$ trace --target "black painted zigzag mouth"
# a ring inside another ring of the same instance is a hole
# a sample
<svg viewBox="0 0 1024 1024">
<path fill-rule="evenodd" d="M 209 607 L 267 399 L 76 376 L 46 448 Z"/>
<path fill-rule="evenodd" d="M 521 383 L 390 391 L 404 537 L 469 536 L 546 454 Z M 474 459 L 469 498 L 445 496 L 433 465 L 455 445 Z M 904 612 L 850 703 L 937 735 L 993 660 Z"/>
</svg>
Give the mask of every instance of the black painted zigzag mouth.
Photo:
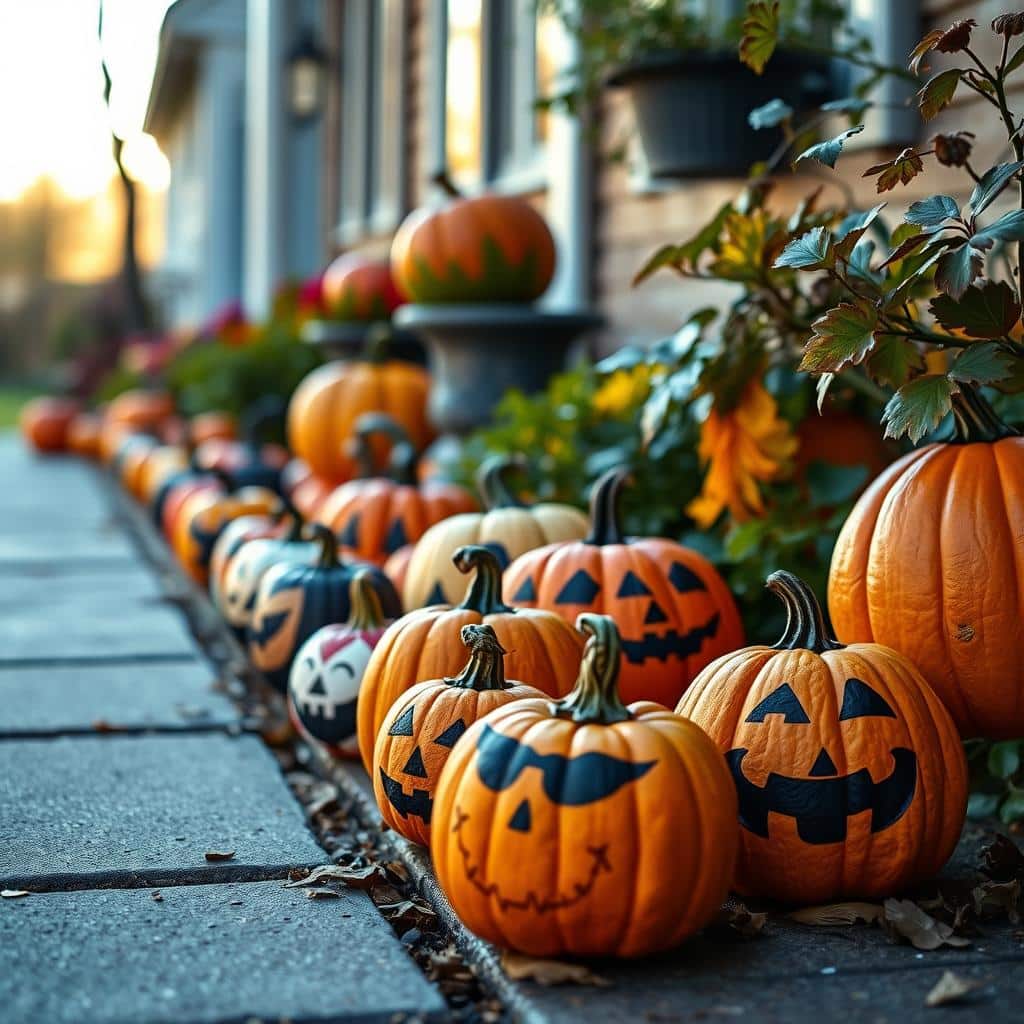
<svg viewBox="0 0 1024 1024">
<path fill-rule="evenodd" d="M 630 663 L 641 664 L 646 660 L 653 658 L 664 662 L 673 657 L 684 659 L 698 653 L 706 639 L 712 638 L 717 634 L 721 615 L 716 612 L 706 623 L 681 634 L 674 629 L 659 634 L 647 632 L 639 640 L 622 637 L 622 647 L 626 658 Z"/>
<path fill-rule="evenodd" d="M 322 701 L 314 705 L 312 701 L 296 700 L 295 705 L 297 714 L 301 722 L 313 736 L 325 743 L 336 745 L 356 734 L 356 701 L 334 706 L 334 713 L 330 715 L 325 714 L 325 706 Z"/>
<path fill-rule="evenodd" d="M 917 759 L 914 751 L 900 747 L 891 750 L 894 763 L 893 771 L 880 782 L 875 783 L 866 767 L 848 775 L 829 778 L 794 778 L 771 772 L 762 788 L 748 780 L 742 770 L 742 763 L 749 750 L 740 748 L 728 751 L 725 756 L 738 792 L 741 823 L 748 831 L 768 839 L 768 814 L 772 812 L 795 818 L 799 837 L 808 844 L 819 845 L 840 842 L 846 838 L 848 817 L 868 810 L 872 811 L 871 830 L 875 834 L 893 825 L 907 811 L 916 791 Z"/>
<path fill-rule="evenodd" d="M 379 768 L 382 783 L 385 794 L 389 802 L 396 812 L 404 819 L 412 815 L 420 818 L 425 824 L 430 825 L 433 806 L 433 799 L 427 790 L 414 788 L 411 795 L 406 794 L 401 783 L 387 775 L 383 768 Z"/>
</svg>

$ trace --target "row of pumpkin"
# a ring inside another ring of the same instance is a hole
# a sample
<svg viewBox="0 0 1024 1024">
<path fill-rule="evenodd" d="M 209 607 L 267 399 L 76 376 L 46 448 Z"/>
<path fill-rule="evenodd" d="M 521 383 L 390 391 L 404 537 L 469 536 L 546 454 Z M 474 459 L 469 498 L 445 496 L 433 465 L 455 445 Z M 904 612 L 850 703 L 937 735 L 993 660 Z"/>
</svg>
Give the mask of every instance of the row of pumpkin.
<svg viewBox="0 0 1024 1024">
<path fill-rule="evenodd" d="M 830 599 L 842 632 L 844 599 L 876 628 L 895 610 L 880 606 L 888 588 L 917 631 L 941 621 L 925 645 L 942 649 L 933 689 L 905 654 L 871 642 L 840 644 L 828 631 L 814 597 L 796 578 L 778 572 L 768 581 L 790 610 L 786 635 L 774 647 L 747 647 L 729 590 L 704 558 L 664 538 L 624 538 L 616 506 L 629 474 L 613 469 L 594 488 L 590 522 L 564 509 L 512 507 L 440 517 L 448 508 L 427 509 L 428 485 L 372 477 L 343 484 L 308 505 L 319 522 L 307 527 L 272 491 L 298 496 L 310 477 L 273 465 L 252 444 L 220 439 L 218 466 L 193 465 L 157 479 L 131 469 L 139 439 L 125 438 L 112 459 L 127 486 L 153 507 L 187 571 L 209 585 L 225 616 L 245 637 L 252 660 L 289 698 L 292 717 L 307 739 L 341 755 L 357 749 L 373 779 L 384 820 L 415 842 L 430 843 L 439 880 L 460 917 L 483 937 L 526 952 L 636 955 L 675 943 L 707 922 L 731 884 L 745 894 L 801 903 L 887 894 L 935 874 L 957 843 L 966 805 L 967 771 L 957 731 L 1021 731 L 1020 614 L 1005 623 L 973 574 L 1012 571 L 1024 531 L 1024 443 L 998 422 L 980 396 L 968 390 L 958 406 L 959 442 L 925 448 L 896 463 L 865 493 L 840 539 Z M 1018 652 L 992 660 L 1003 676 L 988 676 L 985 659 L 1000 624 Z M 352 438 L 368 459 L 384 421 L 361 421 Z M 440 564 L 473 577 L 463 602 L 453 606 L 451 576 L 441 580 Z M 885 548 L 883 529 L 907 530 L 907 565 Z M 982 500 L 1001 504 L 1003 534 L 979 519 Z M 509 498 L 500 466 L 487 466 L 484 490 Z M 406 614 L 385 627 L 417 585 L 445 603 L 406 602 Z M 338 559 L 337 536 L 372 561 Z M 967 684 L 955 642 L 970 647 Z M 418 540 L 402 567 L 381 568 Z M 1012 604 L 1020 591 L 1016 576 L 1001 599 Z M 951 638 L 946 623 L 953 604 L 961 618 Z M 947 593 L 925 600 L 937 574 Z M 553 521 L 568 533 L 559 539 L 544 535 Z M 391 463 L 407 463 L 400 436 Z M 963 558 L 964 545 L 978 548 L 973 564 Z M 246 486 L 229 492 L 225 472 Z M 386 494 L 380 509 L 360 499 Z M 952 674 L 957 700 L 942 688 Z"/>
</svg>

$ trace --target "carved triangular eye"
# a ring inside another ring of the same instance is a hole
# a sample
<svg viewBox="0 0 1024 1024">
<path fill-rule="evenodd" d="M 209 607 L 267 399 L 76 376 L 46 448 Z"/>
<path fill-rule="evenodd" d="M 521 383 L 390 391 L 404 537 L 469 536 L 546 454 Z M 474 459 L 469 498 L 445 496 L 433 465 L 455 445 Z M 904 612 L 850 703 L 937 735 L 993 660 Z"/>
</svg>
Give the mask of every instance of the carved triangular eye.
<svg viewBox="0 0 1024 1024">
<path fill-rule="evenodd" d="M 585 570 L 579 569 L 573 575 L 565 584 L 555 598 L 555 604 L 590 604 L 600 590 L 600 586 Z"/>
<path fill-rule="evenodd" d="M 536 591 L 534 582 L 532 578 L 527 577 L 523 582 L 511 599 L 515 602 L 519 602 L 532 601 L 536 600 Z"/>
<path fill-rule="evenodd" d="M 630 570 L 625 573 L 616 596 L 620 598 L 632 596 L 650 596 L 651 592 L 645 583 Z"/>
<path fill-rule="evenodd" d="M 448 603 L 440 582 L 441 581 L 437 581 L 427 597 L 426 602 L 427 605 L 434 605 Z"/>
<path fill-rule="evenodd" d="M 401 519 L 395 519 L 388 532 L 384 542 L 385 552 L 392 553 L 408 543 L 408 540 L 404 525 Z"/>
<path fill-rule="evenodd" d="M 427 774 L 419 747 L 416 747 L 412 754 L 407 761 L 402 770 L 404 774 L 419 778 L 427 778 Z"/>
<path fill-rule="evenodd" d="M 392 725 L 388 731 L 388 735 L 395 736 L 413 736 L 413 718 L 414 706 L 409 706 Z"/>
<path fill-rule="evenodd" d="M 525 799 L 520 802 L 508 823 L 508 827 L 513 830 L 523 832 L 529 832 L 531 827 L 531 814 L 529 802 Z"/>
<path fill-rule="evenodd" d="M 657 602 L 652 600 L 645 615 L 644 624 L 656 624 L 668 621 L 668 616 Z"/>
<path fill-rule="evenodd" d="M 809 724 L 810 720 L 794 692 L 788 683 L 784 683 L 762 700 L 751 712 L 746 719 L 746 723 L 759 723 L 764 722 L 766 716 L 773 714 L 781 714 L 785 722 L 789 724 Z"/>
<path fill-rule="evenodd" d="M 867 716 L 896 717 L 895 713 L 888 703 L 862 680 L 855 678 L 850 678 L 845 682 L 843 702 L 839 717 L 840 721 Z"/>
<path fill-rule="evenodd" d="M 360 518 L 360 514 L 355 514 L 348 521 L 338 537 L 339 542 L 344 546 L 354 548 L 358 546 L 358 535 Z"/>
<path fill-rule="evenodd" d="M 669 581 L 680 594 L 698 590 L 707 590 L 703 580 L 694 572 L 679 561 L 673 563 L 668 575 Z"/>
<path fill-rule="evenodd" d="M 447 748 L 452 748 L 466 730 L 466 723 L 460 718 L 446 728 L 440 735 L 435 738 L 433 742 Z"/>
</svg>

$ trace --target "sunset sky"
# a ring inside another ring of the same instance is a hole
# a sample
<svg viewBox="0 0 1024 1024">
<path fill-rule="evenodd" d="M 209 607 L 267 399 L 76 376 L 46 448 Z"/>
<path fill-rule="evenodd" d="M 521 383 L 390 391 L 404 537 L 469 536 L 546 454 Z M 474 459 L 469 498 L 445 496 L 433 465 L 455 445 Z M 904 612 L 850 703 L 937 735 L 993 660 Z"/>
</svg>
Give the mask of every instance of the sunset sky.
<svg viewBox="0 0 1024 1024">
<path fill-rule="evenodd" d="M 0 140 L 0 202 L 14 200 L 39 176 L 48 174 L 69 197 L 80 199 L 103 193 L 114 170 L 110 152 L 110 121 L 104 103 L 97 24 L 98 0 L 0 0 Z M 157 46 L 159 27 L 170 0 L 105 0 L 105 50 L 113 81 L 112 116 L 114 130 L 126 140 L 125 159 L 131 173 L 154 191 L 166 187 L 168 166 L 152 140 L 140 133 Z"/>
</svg>

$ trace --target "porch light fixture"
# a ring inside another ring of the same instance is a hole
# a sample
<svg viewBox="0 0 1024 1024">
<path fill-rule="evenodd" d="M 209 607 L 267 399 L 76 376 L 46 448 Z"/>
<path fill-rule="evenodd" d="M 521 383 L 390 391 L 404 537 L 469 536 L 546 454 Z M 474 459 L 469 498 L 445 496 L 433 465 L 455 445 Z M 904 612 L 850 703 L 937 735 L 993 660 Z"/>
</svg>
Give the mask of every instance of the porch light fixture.
<svg viewBox="0 0 1024 1024">
<path fill-rule="evenodd" d="M 325 74 L 328 63 L 327 55 L 318 42 L 312 28 L 306 26 L 300 32 L 287 57 L 288 85 L 288 96 L 291 113 L 298 119 L 307 120 L 317 115 L 322 105 L 325 85 Z"/>
</svg>

